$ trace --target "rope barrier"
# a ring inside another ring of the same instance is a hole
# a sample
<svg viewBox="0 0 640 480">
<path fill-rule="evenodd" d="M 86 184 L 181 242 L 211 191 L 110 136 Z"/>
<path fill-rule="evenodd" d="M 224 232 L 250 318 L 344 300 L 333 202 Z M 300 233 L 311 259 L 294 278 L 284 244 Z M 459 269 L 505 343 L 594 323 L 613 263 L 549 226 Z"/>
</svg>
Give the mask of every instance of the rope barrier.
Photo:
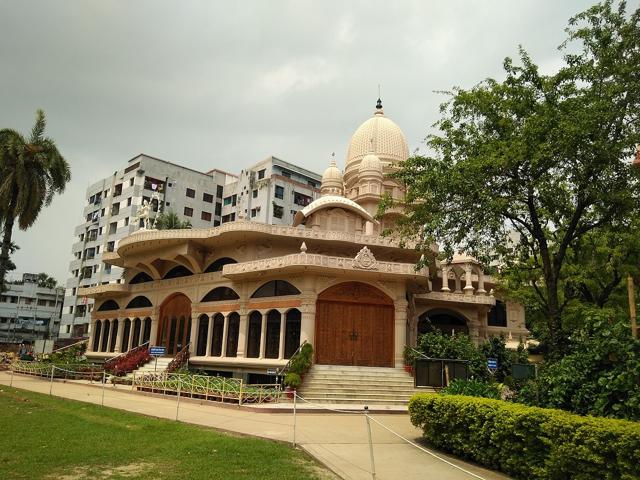
<svg viewBox="0 0 640 480">
<path fill-rule="evenodd" d="M 445 463 L 467 474 L 480 480 L 486 480 L 486 479 L 457 465 L 426 449 L 409 440 L 385 425 L 376 419 L 367 414 L 368 418 L 380 426 L 384 429 L 411 445 L 420 450 Z"/>
</svg>

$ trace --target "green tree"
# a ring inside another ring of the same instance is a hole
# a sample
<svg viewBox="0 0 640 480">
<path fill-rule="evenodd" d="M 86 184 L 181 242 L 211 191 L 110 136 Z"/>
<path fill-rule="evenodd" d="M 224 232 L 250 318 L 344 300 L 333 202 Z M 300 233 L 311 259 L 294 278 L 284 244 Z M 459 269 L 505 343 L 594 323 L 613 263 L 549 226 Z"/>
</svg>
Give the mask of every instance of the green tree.
<svg viewBox="0 0 640 480">
<path fill-rule="evenodd" d="M 62 193 L 71 176 L 69 166 L 58 150 L 53 140 L 43 135 L 46 125 L 44 112 L 38 109 L 34 126 L 28 139 L 13 129 L 0 129 L 0 217 L 2 221 L 2 242 L 0 252 L 0 290 L 4 290 L 6 273 L 11 267 L 10 254 L 12 246 L 12 238 L 13 228 L 16 220 L 20 229 L 25 230 L 33 225 L 43 207 L 49 205 L 56 194 Z"/>
<path fill-rule="evenodd" d="M 43 272 L 42 272 L 38 274 L 37 279 L 38 286 L 43 288 L 47 288 L 51 289 L 56 288 L 58 283 L 56 279 Z"/>
<path fill-rule="evenodd" d="M 188 229 L 192 227 L 190 221 L 186 220 L 182 221 L 174 211 L 170 210 L 168 212 L 164 212 L 159 214 L 155 219 L 154 228 L 159 230 L 180 229 Z"/>
<path fill-rule="evenodd" d="M 505 79 L 487 79 L 469 90 L 455 88 L 441 108 L 442 118 L 434 125 L 440 130 L 427 138 L 430 153 L 408 159 L 394 176 L 407 187 L 406 203 L 407 215 L 396 225 L 396 234 L 415 236 L 415 232 L 421 232 L 419 248 L 427 250 L 432 241 L 439 241 L 447 257 L 460 249 L 488 263 L 498 259 L 507 269 L 516 270 L 522 282 L 531 284 L 534 293 L 530 300 L 538 305 L 546 324 L 544 339 L 553 357 L 564 354 L 568 332 L 563 328 L 562 317 L 567 299 L 563 299 L 561 280 L 570 250 L 578 247 L 584 236 L 623 221 L 637 211 L 640 198 L 638 175 L 629 162 L 640 140 L 640 10 L 627 14 L 624 1 L 614 8 L 612 1 L 605 1 L 570 19 L 564 50 L 564 64 L 556 74 L 543 75 L 522 47 L 518 66 L 509 58 L 504 60 Z M 380 206 L 384 210 L 391 203 L 386 198 Z"/>
</svg>

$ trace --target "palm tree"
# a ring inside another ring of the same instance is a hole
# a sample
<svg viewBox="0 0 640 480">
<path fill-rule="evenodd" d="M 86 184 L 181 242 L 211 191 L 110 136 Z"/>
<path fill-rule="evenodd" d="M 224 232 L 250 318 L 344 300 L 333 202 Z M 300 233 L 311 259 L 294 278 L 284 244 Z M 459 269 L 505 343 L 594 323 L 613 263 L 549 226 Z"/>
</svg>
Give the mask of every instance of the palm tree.
<svg viewBox="0 0 640 480">
<path fill-rule="evenodd" d="M 35 122 L 29 140 L 13 129 L 0 129 L 0 217 L 3 232 L 0 253 L 0 290 L 4 289 L 6 274 L 11 264 L 9 257 L 12 244 L 12 232 L 16 220 L 21 230 L 25 230 L 33 225 L 43 207 L 50 204 L 55 194 L 62 193 L 67 183 L 71 178 L 69 165 L 59 152 L 53 140 L 43 135 L 46 125 L 44 112 L 38 109 Z"/>
<path fill-rule="evenodd" d="M 155 219 L 154 228 L 159 230 L 180 229 L 188 229 L 192 227 L 191 223 L 187 220 L 181 221 L 177 214 L 174 211 L 170 210 L 168 212 L 159 214 Z"/>
<path fill-rule="evenodd" d="M 53 289 L 57 287 L 57 280 L 46 273 L 44 272 L 40 272 L 42 273 L 37 274 L 37 280 L 38 286 L 44 288 Z"/>
</svg>

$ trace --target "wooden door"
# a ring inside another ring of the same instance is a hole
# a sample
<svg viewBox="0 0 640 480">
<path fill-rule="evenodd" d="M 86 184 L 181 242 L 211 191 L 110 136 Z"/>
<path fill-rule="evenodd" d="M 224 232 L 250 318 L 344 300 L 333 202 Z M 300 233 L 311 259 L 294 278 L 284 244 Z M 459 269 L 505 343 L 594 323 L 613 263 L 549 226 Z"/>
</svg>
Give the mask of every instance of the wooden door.
<svg viewBox="0 0 640 480">
<path fill-rule="evenodd" d="M 191 317 L 191 301 L 185 295 L 179 294 L 166 300 L 161 307 L 160 316 L 161 321 L 159 326 L 160 330 L 158 337 L 158 345 L 166 347 L 166 352 L 167 356 L 175 356 L 189 341 Z"/>
<path fill-rule="evenodd" d="M 316 363 L 324 364 L 393 367 L 394 327 L 394 310 L 392 300 L 379 290 L 368 285 L 355 282 L 348 282 L 328 289 L 319 296 L 316 308 Z"/>
</svg>

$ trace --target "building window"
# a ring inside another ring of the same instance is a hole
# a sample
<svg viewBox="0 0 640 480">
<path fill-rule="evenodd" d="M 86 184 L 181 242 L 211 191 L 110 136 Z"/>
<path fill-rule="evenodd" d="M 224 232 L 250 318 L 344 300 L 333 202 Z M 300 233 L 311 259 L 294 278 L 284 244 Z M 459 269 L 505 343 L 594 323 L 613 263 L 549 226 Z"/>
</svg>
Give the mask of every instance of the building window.
<svg viewBox="0 0 640 480">
<path fill-rule="evenodd" d="M 251 218 L 256 217 L 257 213 L 257 211 L 254 207 L 252 210 L 251 208 Z"/>
<path fill-rule="evenodd" d="M 488 316 L 488 325 L 496 327 L 507 327 L 507 317 L 506 306 L 504 302 L 496 300 L 496 304 L 490 309 Z"/>
<path fill-rule="evenodd" d="M 317 188 L 317 186 L 316 182 L 312 181 L 307 181 L 308 185 L 314 188 Z"/>
<path fill-rule="evenodd" d="M 220 202 L 216 202 L 215 209 L 215 214 L 216 216 L 220 216 L 221 215 L 222 205 Z"/>
<path fill-rule="evenodd" d="M 236 206 L 237 204 L 237 196 L 235 193 L 232 197 L 232 206 Z"/>
<path fill-rule="evenodd" d="M 122 191 L 122 184 L 117 184 L 119 185 L 115 185 L 114 189 L 113 196 L 116 197 L 120 195 L 121 195 Z"/>
<path fill-rule="evenodd" d="M 209 203 L 213 203 L 213 195 L 208 193 L 203 193 L 203 201 Z"/>
<path fill-rule="evenodd" d="M 115 245 L 115 241 L 111 241 L 107 243 L 107 252 L 114 252 Z"/>
<path fill-rule="evenodd" d="M 124 220 L 124 226 L 128 226 L 129 224 L 129 217 L 126 217 Z"/>
<path fill-rule="evenodd" d="M 132 197 L 129 197 L 127 200 L 127 206 L 131 206 L 132 204 Z"/>
<path fill-rule="evenodd" d="M 135 177 L 131 177 L 129 182 L 129 186 L 131 187 L 134 186 Z"/>
<path fill-rule="evenodd" d="M 115 234 L 117 229 L 117 222 L 111 222 L 109 228 L 109 234 Z"/>
<path fill-rule="evenodd" d="M 283 207 L 275 204 L 273 206 L 273 214 L 274 218 L 278 218 L 281 219 L 283 215 Z"/>
<path fill-rule="evenodd" d="M 304 207 L 311 203 L 313 199 L 310 196 L 297 192 L 294 191 L 294 203 L 296 204 Z"/>
<path fill-rule="evenodd" d="M 253 198 L 257 198 L 258 194 L 258 190 L 256 188 L 254 191 L 253 189 L 252 196 Z"/>
<path fill-rule="evenodd" d="M 231 196 L 224 198 L 224 200 L 223 201 L 225 206 L 227 206 L 231 204 L 232 198 Z"/>
<path fill-rule="evenodd" d="M 287 170 L 283 170 L 282 172 L 282 176 L 289 178 L 291 178 L 291 172 L 290 172 Z"/>
<path fill-rule="evenodd" d="M 275 185 L 275 198 L 283 199 L 284 197 L 284 187 Z"/>
<path fill-rule="evenodd" d="M 263 169 L 258 171 L 258 179 L 263 179 L 265 176 L 265 171 L 267 170 Z"/>
<path fill-rule="evenodd" d="M 184 215 L 190 217 L 194 216 L 193 215 L 193 208 L 189 207 L 184 207 Z"/>
<path fill-rule="evenodd" d="M 220 220 L 214 220 L 214 227 L 220 226 L 221 223 Z"/>
<path fill-rule="evenodd" d="M 201 219 L 205 221 L 211 221 L 212 217 L 212 214 L 208 212 L 202 211 L 201 214 Z"/>
<path fill-rule="evenodd" d="M 111 214 L 113 216 L 117 215 L 119 214 L 120 204 L 121 203 L 116 203 L 112 205 Z"/>
<path fill-rule="evenodd" d="M 223 186 L 218 184 L 216 192 L 216 197 L 218 198 L 222 198 L 223 194 Z"/>
<path fill-rule="evenodd" d="M 195 193 L 196 193 L 194 189 L 188 188 L 186 190 L 186 196 L 191 198 L 195 198 Z"/>
</svg>

